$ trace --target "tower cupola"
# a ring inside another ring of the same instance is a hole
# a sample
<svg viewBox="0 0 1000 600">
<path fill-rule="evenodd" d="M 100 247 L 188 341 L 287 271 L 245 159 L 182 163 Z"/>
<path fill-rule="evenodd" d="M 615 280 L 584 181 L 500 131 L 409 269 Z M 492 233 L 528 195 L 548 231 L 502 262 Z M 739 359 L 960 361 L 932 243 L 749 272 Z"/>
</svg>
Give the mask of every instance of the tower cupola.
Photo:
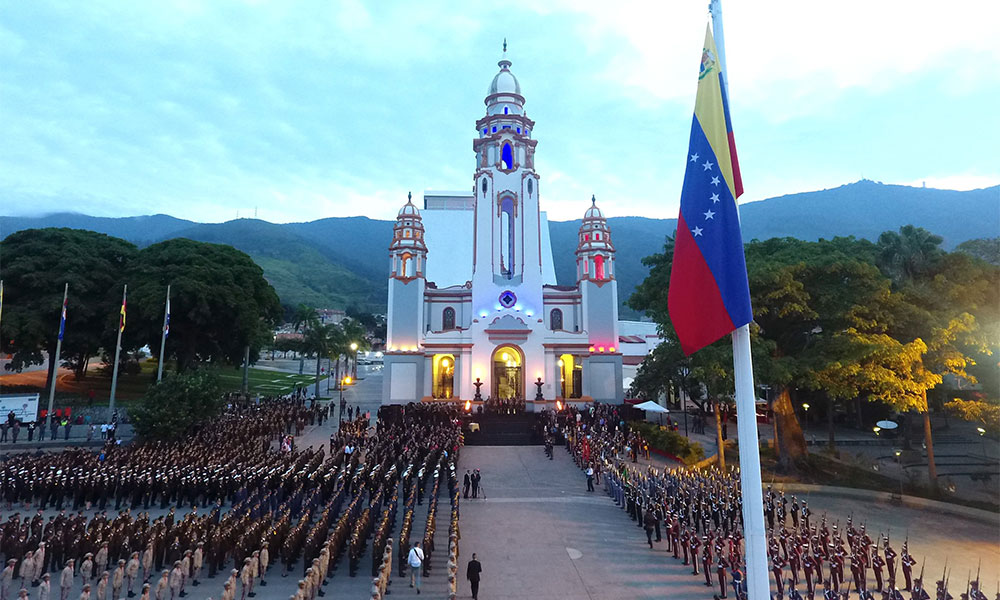
<svg viewBox="0 0 1000 600">
<path fill-rule="evenodd" d="M 399 210 L 394 227 L 393 239 L 389 249 L 392 261 L 391 270 L 391 277 L 401 279 L 423 278 L 425 271 L 427 249 L 424 238 L 424 228 L 419 210 L 412 202 L 412 193 L 408 193 L 408 202 Z"/>
<path fill-rule="evenodd" d="M 501 69 L 494 77 L 490 85 L 485 101 L 488 115 L 502 114 L 507 115 L 522 115 L 525 100 L 521 93 L 521 87 L 516 77 L 510 70 L 512 63 L 507 56 L 507 43 L 505 38 L 503 46 L 503 53 L 501 59 L 497 64 Z"/>
<path fill-rule="evenodd" d="M 600 209 L 596 205 L 596 198 L 592 195 L 592 203 L 585 213 L 578 235 L 578 246 L 576 250 L 578 269 L 578 280 L 606 281 L 614 278 L 614 271 L 613 266 L 615 249 L 607 221 Z"/>
</svg>

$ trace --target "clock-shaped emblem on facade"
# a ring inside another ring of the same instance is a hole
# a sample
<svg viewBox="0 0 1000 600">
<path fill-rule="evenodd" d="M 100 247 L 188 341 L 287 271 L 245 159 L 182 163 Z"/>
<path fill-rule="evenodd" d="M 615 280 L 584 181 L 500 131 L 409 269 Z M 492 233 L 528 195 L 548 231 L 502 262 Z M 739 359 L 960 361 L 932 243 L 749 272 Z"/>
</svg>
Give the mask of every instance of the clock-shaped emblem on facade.
<svg viewBox="0 0 1000 600">
<path fill-rule="evenodd" d="M 517 302 L 517 297 L 513 292 L 509 290 L 505 290 L 500 294 L 499 299 L 501 306 L 508 309 L 514 307 Z"/>
</svg>

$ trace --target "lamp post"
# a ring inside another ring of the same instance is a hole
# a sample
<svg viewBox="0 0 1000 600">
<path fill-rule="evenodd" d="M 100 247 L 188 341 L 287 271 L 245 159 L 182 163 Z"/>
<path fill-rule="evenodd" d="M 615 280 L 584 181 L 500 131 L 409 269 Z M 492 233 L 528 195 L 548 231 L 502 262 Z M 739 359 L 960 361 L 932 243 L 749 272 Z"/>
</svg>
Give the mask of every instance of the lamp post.
<svg viewBox="0 0 1000 600">
<path fill-rule="evenodd" d="M 344 397 L 344 387 L 351 382 L 350 376 L 345 376 L 340 383 L 340 402 L 339 400 L 340 408 L 340 423 L 342 423 L 345 410 L 346 410 L 346 405 Z"/>
<path fill-rule="evenodd" d="M 806 403 L 803 403 L 802 406 L 805 412 L 805 419 L 807 427 L 809 426 L 809 414 L 810 404 Z"/>
<path fill-rule="evenodd" d="M 979 434 L 981 439 L 984 458 L 988 462 L 988 457 L 985 442 L 985 436 L 986 432 L 985 428 L 981 427 L 977 427 L 977 431 Z"/>
<path fill-rule="evenodd" d="M 352 353 L 352 360 L 353 364 L 352 369 L 352 375 L 355 379 L 357 376 L 357 357 L 358 343 L 352 342 L 350 346 Z"/>
<path fill-rule="evenodd" d="M 900 496 L 902 496 L 903 490 L 903 467 L 901 459 L 901 450 L 895 450 L 894 454 L 899 468 L 900 475 L 899 479 L 900 489 Z"/>
</svg>

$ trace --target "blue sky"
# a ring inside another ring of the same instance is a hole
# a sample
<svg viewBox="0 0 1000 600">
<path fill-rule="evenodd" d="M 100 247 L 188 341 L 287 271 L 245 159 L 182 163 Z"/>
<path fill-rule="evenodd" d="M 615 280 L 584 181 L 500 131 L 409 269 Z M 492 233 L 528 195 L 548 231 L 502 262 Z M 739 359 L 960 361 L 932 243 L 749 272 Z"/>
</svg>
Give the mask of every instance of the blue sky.
<svg viewBox="0 0 1000 600">
<path fill-rule="evenodd" d="M 165 213 L 202 222 L 252 215 L 279 223 L 353 214 L 391 219 L 410 191 L 468 189 L 474 166 L 471 141 L 505 36 L 539 143 L 536 157 L 543 206 L 554 219 L 579 218 L 595 193 L 608 216 L 676 217 L 708 0 L 647 2 L 574 0 L 482 2 L 303 1 L 57 2 L 0 0 L 0 216 L 67 210 L 105 216 Z M 862 178 L 965 190 L 1000 183 L 998 98 L 1000 93 L 1000 45 L 993 29 L 1000 20 L 1000 3 L 847 0 L 833 3 L 725 0 L 725 30 L 732 113 L 746 190 L 743 201 L 830 187 Z"/>
</svg>

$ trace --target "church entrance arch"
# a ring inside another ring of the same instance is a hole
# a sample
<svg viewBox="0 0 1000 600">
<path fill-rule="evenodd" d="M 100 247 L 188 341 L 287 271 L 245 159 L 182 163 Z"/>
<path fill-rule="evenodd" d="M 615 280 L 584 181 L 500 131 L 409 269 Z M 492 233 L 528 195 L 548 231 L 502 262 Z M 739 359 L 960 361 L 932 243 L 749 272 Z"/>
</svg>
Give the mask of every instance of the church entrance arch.
<svg viewBox="0 0 1000 600">
<path fill-rule="evenodd" d="M 497 400 L 524 399 L 523 380 L 523 355 L 520 349 L 512 345 L 504 345 L 496 348 L 493 355 L 492 399 Z"/>
</svg>

